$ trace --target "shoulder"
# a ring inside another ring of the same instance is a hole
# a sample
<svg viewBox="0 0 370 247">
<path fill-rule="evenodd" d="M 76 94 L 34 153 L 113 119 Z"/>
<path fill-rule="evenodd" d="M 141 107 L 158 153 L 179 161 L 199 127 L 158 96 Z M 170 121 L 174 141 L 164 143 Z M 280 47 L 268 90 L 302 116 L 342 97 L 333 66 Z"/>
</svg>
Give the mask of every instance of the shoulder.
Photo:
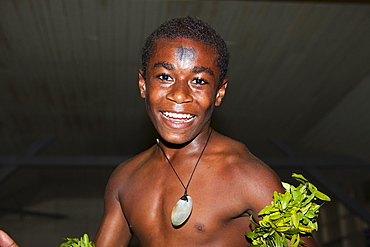
<svg viewBox="0 0 370 247">
<path fill-rule="evenodd" d="M 137 173 L 144 164 L 150 159 L 152 152 L 153 147 L 146 150 L 125 161 L 118 165 L 111 175 L 107 185 L 107 189 L 110 188 L 118 191 L 125 187 L 128 187 L 129 184 L 131 184 L 132 180 Z"/>
<path fill-rule="evenodd" d="M 284 192 L 280 179 L 277 175 L 269 166 L 253 155 L 247 147 L 242 143 L 222 135 L 218 134 L 217 136 L 218 142 L 223 143 L 219 145 L 219 152 L 222 153 L 223 159 L 224 172 L 227 174 L 231 174 L 233 180 L 241 189 L 243 196 L 242 196 L 247 203 L 252 211 L 259 211 L 267 205 L 271 203 L 274 191 Z"/>
<path fill-rule="evenodd" d="M 238 168 L 243 170 L 240 172 L 245 172 L 245 175 L 249 174 L 253 171 L 259 173 L 265 170 L 269 170 L 269 167 L 251 153 L 249 149 L 242 143 L 233 139 L 218 133 L 215 133 L 215 143 L 212 147 L 212 152 L 216 157 L 221 158 L 222 156 L 223 165 L 229 166 L 233 166 L 234 168 Z"/>
</svg>

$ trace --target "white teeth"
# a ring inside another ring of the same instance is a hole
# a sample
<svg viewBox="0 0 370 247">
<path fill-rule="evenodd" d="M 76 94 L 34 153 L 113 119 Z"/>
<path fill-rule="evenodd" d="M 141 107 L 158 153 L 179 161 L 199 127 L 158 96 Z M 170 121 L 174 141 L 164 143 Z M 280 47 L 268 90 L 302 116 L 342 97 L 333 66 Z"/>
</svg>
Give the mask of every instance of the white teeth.
<svg viewBox="0 0 370 247">
<path fill-rule="evenodd" d="M 194 116 L 190 114 L 185 114 L 170 112 L 162 112 L 164 116 L 171 118 L 181 119 L 188 120 L 193 118 Z"/>
</svg>

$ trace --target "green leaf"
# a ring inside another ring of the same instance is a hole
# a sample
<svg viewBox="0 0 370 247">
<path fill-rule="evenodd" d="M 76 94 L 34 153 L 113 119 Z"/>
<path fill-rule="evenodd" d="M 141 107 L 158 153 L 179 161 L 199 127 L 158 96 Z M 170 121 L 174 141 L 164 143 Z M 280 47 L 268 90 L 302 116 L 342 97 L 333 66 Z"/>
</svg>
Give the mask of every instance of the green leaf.
<svg viewBox="0 0 370 247">
<path fill-rule="evenodd" d="M 291 229 L 289 228 L 291 227 L 284 226 L 283 227 L 279 227 L 275 228 L 276 231 L 281 232 L 285 232 Z"/>
<path fill-rule="evenodd" d="M 315 195 L 317 191 L 314 193 L 313 193 L 305 198 L 305 201 L 302 206 L 304 206 L 312 201 L 315 197 Z"/>
<path fill-rule="evenodd" d="M 319 191 L 316 191 L 316 197 L 324 201 L 331 201 L 330 197 L 329 197 L 325 194 Z"/>
<path fill-rule="evenodd" d="M 246 231 L 245 233 L 248 238 L 253 239 L 256 234 L 257 233 Z"/>
<path fill-rule="evenodd" d="M 274 211 L 279 211 L 275 209 L 272 205 L 269 205 L 267 206 L 259 212 L 259 215 L 262 216 L 266 214 L 268 214 Z"/>
<path fill-rule="evenodd" d="M 298 197 L 301 196 L 301 192 L 298 190 L 295 189 L 291 191 L 293 199 L 293 200 L 297 200 Z"/>
<path fill-rule="evenodd" d="M 293 172 L 292 177 L 299 181 L 304 182 L 302 183 L 307 182 L 309 181 L 303 176 L 304 175 L 294 173 Z"/>
<path fill-rule="evenodd" d="M 275 212 L 271 214 L 270 215 L 270 219 L 275 221 L 276 220 L 281 218 L 283 216 L 279 213 L 281 212 Z"/>
<path fill-rule="evenodd" d="M 305 226 L 301 225 L 297 228 L 301 231 L 310 233 L 315 229 L 307 226 Z"/>
<path fill-rule="evenodd" d="M 299 224 L 299 220 L 298 216 L 296 212 L 292 212 L 291 221 L 294 227 L 297 228 L 298 228 Z"/>
<path fill-rule="evenodd" d="M 297 247 L 299 245 L 299 241 L 300 239 L 299 234 L 294 234 L 292 238 L 291 239 L 291 247 Z"/>
<path fill-rule="evenodd" d="M 306 214 L 312 205 L 312 203 L 310 203 L 306 205 L 299 210 L 304 214 Z"/>
<path fill-rule="evenodd" d="M 291 198 L 292 197 L 290 192 L 286 192 L 286 194 L 285 192 L 281 202 L 282 208 L 283 209 L 285 209 L 287 206 Z"/>
<path fill-rule="evenodd" d="M 315 186 L 311 183 L 308 183 L 308 189 L 309 189 L 311 193 L 315 193 L 319 190 L 315 187 L 317 186 Z"/>
<path fill-rule="evenodd" d="M 277 204 L 279 200 L 280 202 L 281 199 L 281 194 L 276 191 L 274 191 L 273 197 L 274 199 L 272 204 Z"/>
<path fill-rule="evenodd" d="M 282 186 L 283 186 L 286 192 L 290 191 L 291 185 L 289 183 L 283 182 L 282 181 Z"/>
<path fill-rule="evenodd" d="M 285 234 L 292 235 L 297 234 L 301 231 L 297 228 L 293 228 L 287 231 L 285 231 Z"/>
<path fill-rule="evenodd" d="M 317 217 L 317 215 L 314 211 L 310 210 L 305 214 L 306 217 L 311 219 Z"/>
<path fill-rule="evenodd" d="M 275 246 L 278 247 L 283 247 L 283 242 L 281 236 L 276 232 L 274 232 L 273 237 Z"/>
</svg>

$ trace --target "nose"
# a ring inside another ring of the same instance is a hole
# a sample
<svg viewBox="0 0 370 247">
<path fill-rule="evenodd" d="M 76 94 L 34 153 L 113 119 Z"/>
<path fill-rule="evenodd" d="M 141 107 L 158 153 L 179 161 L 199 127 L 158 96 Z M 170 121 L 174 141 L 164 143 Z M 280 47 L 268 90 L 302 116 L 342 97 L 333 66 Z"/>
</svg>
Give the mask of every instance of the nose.
<svg viewBox="0 0 370 247">
<path fill-rule="evenodd" d="M 171 87 L 169 92 L 166 97 L 169 100 L 177 103 L 178 104 L 188 103 L 193 101 L 193 99 L 191 95 L 191 90 L 187 84 L 186 82 L 175 82 Z"/>
</svg>

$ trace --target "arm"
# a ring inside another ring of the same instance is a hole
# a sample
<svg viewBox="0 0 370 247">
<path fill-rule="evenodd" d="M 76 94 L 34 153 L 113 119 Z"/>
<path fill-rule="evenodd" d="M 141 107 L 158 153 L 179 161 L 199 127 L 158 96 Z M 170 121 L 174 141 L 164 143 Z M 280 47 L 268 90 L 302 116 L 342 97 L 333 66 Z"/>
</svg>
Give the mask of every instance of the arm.
<svg viewBox="0 0 370 247">
<path fill-rule="evenodd" d="M 9 235 L 4 232 L 5 231 L 0 230 L 0 246 L 3 247 L 18 247 L 18 246 L 14 241 L 14 240 L 9 237 Z"/>
<path fill-rule="evenodd" d="M 114 174 L 108 183 L 105 194 L 105 204 L 104 215 L 101 224 L 97 233 L 94 240 L 96 247 L 111 247 L 128 246 L 131 238 L 131 234 L 128 223 L 126 220 L 119 201 L 118 190 L 118 185 L 114 183 Z"/>
<path fill-rule="evenodd" d="M 305 247 L 319 247 L 316 242 L 314 238 L 312 237 L 308 238 L 306 237 L 301 239 L 306 243 Z"/>
<path fill-rule="evenodd" d="M 269 167 L 265 166 L 264 168 L 258 170 L 255 175 L 257 179 L 253 181 L 255 187 L 254 192 L 258 191 L 258 193 L 253 193 L 254 197 L 257 199 L 253 202 L 252 211 L 253 218 L 258 221 L 262 219 L 257 215 L 265 206 L 270 205 L 273 199 L 273 194 L 275 190 L 280 193 L 284 193 L 285 191 L 282 186 L 279 178 Z M 312 236 L 308 237 L 302 237 L 301 240 L 305 242 L 304 247 L 318 247 L 318 246 L 314 238 Z"/>
</svg>

